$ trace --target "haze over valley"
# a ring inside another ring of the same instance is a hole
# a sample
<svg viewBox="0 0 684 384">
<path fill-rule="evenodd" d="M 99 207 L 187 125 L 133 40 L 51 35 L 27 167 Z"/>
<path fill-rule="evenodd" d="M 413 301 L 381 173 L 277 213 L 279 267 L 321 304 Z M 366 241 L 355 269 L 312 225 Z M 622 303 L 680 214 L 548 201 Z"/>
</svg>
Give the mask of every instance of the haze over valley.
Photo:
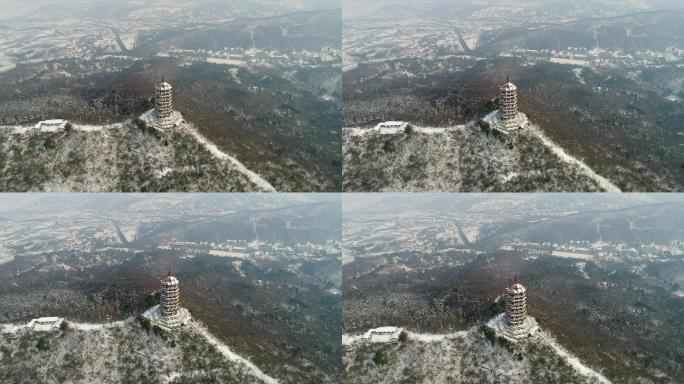
<svg viewBox="0 0 684 384">
<path fill-rule="evenodd" d="M 282 191 L 339 191 L 340 94 L 340 3 L 333 1 L 225 1 L 153 2 L 133 1 L 117 2 L 33 2 L 14 7 L 0 19 L 0 120 L 3 148 L 0 158 L 3 178 L 23 178 L 1 188 L 12 191 L 245 191 L 265 189 L 242 181 L 240 176 L 226 177 L 225 172 L 241 172 L 241 166 L 263 177 L 274 189 Z M 224 155 L 205 156 L 174 144 L 193 145 L 198 139 L 184 136 L 163 140 L 135 119 L 155 106 L 154 87 L 163 78 L 173 86 L 173 106 L 184 118 L 179 134 L 196 131 L 219 150 L 240 162 L 237 166 L 228 162 L 226 169 L 217 171 L 214 157 L 225 164 Z M 129 181 L 126 170 L 138 168 L 139 179 L 120 185 L 103 185 L 90 170 L 63 164 L 64 158 L 76 163 L 93 161 L 106 163 L 102 171 Z M 40 121 L 63 119 L 72 122 L 75 139 L 62 132 L 27 129 Z M 42 170 L 33 180 L 21 166 L 30 161 L 54 166 Z M 92 137 L 105 148 L 87 154 L 88 144 L 78 149 L 78 144 Z M 133 164 L 116 164 L 123 157 L 133 158 Z M 206 177 L 228 181 L 207 185 Z"/>
<path fill-rule="evenodd" d="M 461 194 L 451 195 L 429 194 L 345 194 L 343 206 L 343 331 L 348 340 L 343 347 L 344 380 L 351 383 L 442 382 L 476 383 L 485 382 L 642 383 L 676 382 L 682 367 L 682 312 L 684 308 L 684 241 L 681 196 L 661 194 L 606 195 L 594 194 Z M 515 343 L 494 335 L 483 325 L 504 310 L 504 289 L 516 279 L 527 287 L 527 311 L 539 324 L 539 333 Z M 403 327 L 408 336 L 404 342 L 388 343 L 358 340 L 366 331 L 387 326 Z"/>
<path fill-rule="evenodd" d="M 385 1 L 360 6 L 356 1 L 345 2 L 343 37 L 343 77 L 344 99 L 343 118 L 344 186 L 348 191 L 595 191 L 572 173 L 601 176 L 623 191 L 682 191 L 684 183 L 682 84 L 684 63 L 684 11 L 677 1 L 621 1 L 597 0 L 577 2 L 512 0 L 508 1 L 419 2 Z M 517 86 L 518 109 L 528 117 L 532 129 L 522 129 L 517 134 L 492 137 L 490 127 L 481 120 L 498 108 L 497 87 L 508 78 Z M 411 122 L 415 135 L 357 137 L 354 129 L 371 127 L 386 120 Z M 399 185 L 395 176 L 380 174 L 392 162 L 400 168 L 417 168 L 416 176 Z M 445 135 L 425 134 L 420 128 L 446 128 Z M 376 168 L 366 158 L 384 157 Z M 493 169 L 479 176 L 477 169 Z M 539 175 L 540 171 L 549 172 L 549 179 Z M 550 143 L 536 141 L 540 134 Z M 527 162 L 542 164 L 536 169 Z M 582 162 L 588 169 L 575 168 Z"/>
<path fill-rule="evenodd" d="M 97 195 L 13 195 L 0 200 L 2 250 L 0 261 L 0 380 L 14 380 L 19 376 L 35 382 L 67 381 L 78 382 L 126 382 L 132 377 L 139 381 L 186 382 L 335 383 L 339 374 L 341 284 L 339 239 L 340 207 L 339 197 L 319 195 Z M 180 280 L 180 305 L 191 313 L 193 320 L 180 331 L 170 333 L 146 331 L 144 322 L 138 323 L 139 315 L 159 301 L 159 279 L 169 271 Z M 55 333 L 18 330 L 17 325 L 45 316 L 59 316 L 73 324 L 72 329 Z M 91 354 L 110 357 L 94 359 Z M 140 348 L 144 358 L 135 354 Z"/>
</svg>

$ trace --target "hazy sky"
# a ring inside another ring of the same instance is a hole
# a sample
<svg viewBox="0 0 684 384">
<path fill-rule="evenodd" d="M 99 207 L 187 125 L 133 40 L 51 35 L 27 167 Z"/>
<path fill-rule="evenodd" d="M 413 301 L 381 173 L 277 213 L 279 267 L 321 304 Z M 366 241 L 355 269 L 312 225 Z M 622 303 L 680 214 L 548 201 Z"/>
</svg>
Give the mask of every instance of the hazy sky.
<svg viewBox="0 0 684 384">
<path fill-rule="evenodd" d="M 343 0 L 343 18 L 348 19 L 373 15 L 376 10 L 389 6 L 406 7 L 412 7 L 418 10 L 443 7 L 456 10 L 460 7 L 473 6 L 489 6 L 524 5 L 539 6 L 549 4 L 557 4 L 563 7 L 585 7 L 594 4 L 606 7 L 613 7 L 619 11 L 630 12 L 636 9 L 663 9 L 684 8 L 684 2 L 679 0 L 558 0 Z"/>
<path fill-rule="evenodd" d="M 218 208 L 246 209 L 277 208 L 310 203 L 324 203 L 341 204 L 341 195 L 334 193 L 285 193 L 271 194 L 249 193 L 97 193 L 8 193 L 0 195 L 0 216 L 20 213 L 58 213 L 67 211 L 73 213 L 77 213 L 84 210 L 131 210 L 136 211 L 141 207 L 156 209 L 171 207 L 191 211 L 198 208 L 209 209 L 214 206 Z"/>
<path fill-rule="evenodd" d="M 684 204 L 684 194 L 653 193 L 606 194 L 602 193 L 535 193 L 531 194 L 505 193 L 399 193 L 354 193 L 352 194 L 343 194 L 342 202 L 343 212 L 352 213 L 366 213 L 378 211 L 397 212 L 407 209 L 439 209 L 443 206 L 445 211 L 449 211 L 449 207 L 467 207 L 473 204 L 479 204 L 491 201 L 500 204 L 514 204 L 522 207 L 529 206 L 532 210 L 545 205 L 566 205 L 566 208 L 581 207 L 600 210 L 612 208 L 633 206 L 652 203 L 671 202 L 679 205 Z"/>
<path fill-rule="evenodd" d="M 211 3 L 235 4 L 236 6 L 257 4 L 263 6 L 264 9 L 289 9 L 293 11 L 317 9 L 332 9 L 341 7 L 341 0 L 186 0 L 182 1 L 176 0 L 54 0 L 0 0 L 0 20 L 9 20 L 17 18 L 31 17 L 34 12 L 45 6 L 53 6 L 60 10 L 77 7 L 83 10 L 93 10 L 100 6 L 110 7 L 114 6 L 122 8 L 129 6 L 144 6 L 157 7 L 164 5 L 170 8 L 187 8 L 191 9 L 196 6 Z"/>
<path fill-rule="evenodd" d="M 4 0 L 0 0 L 0 9 L 2 9 L 2 12 L 0 12 L 0 20 L 5 20 L 27 15 L 28 14 L 44 5 L 45 1 L 40 0 L 36 1 L 30 1 Z"/>
</svg>

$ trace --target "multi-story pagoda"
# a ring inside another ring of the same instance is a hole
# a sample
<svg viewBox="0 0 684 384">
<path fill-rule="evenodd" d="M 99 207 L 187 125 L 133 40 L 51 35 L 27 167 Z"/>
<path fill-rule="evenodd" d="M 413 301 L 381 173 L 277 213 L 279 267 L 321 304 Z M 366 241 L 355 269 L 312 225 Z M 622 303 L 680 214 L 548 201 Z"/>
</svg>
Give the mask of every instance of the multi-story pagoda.
<svg viewBox="0 0 684 384">
<path fill-rule="evenodd" d="M 506 81 L 507 82 L 499 86 L 499 93 L 498 97 L 499 103 L 499 117 L 502 123 L 507 126 L 518 124 L 517 88 L 514 84 L 510 82 L 507 75 Z"/>
<path fill-rule="evenodd" d="M 499 110 L 490 113 L 482 119 L 494 129 L 506 134 L 517 130 L 528 125 L 529 121 L 525 115 L 518 111 L 517 90 L 517 86 L 511 82 L 507 75 L 505 83 L 499 85 L 498 100 Z"/>
<path fill-rule="evenodd" d="M 505 289 L 505 294 L 502 299 L 505 300 L 505 312 L 497 316 L 488 322 L 487 326 L 494 330 L 498 335 L 515 342 L 530 336 L 537 332 L 538 326 L 536 320 L 527 314 L 526 288 L 517 281 L 517 277 L 515 277 L 513 283 Z"/>
<path fill-rule="evenodd" d="M 190 314 L 187 309 L 180 307 L 180 297 L 179 280 L 169 273 L 160 279 L 160 303 L 146 311 L 143 316 L 147 318 L 151 323 L 160 327 L 166 330 L 173 330 L 187 323 L 190 319 Z"/>
<path fill-rule="evenodd" d="M 154 112 L 156 119 L 156 126 L 160 129 L 167 129 L 173 127 L 174 123 L 173 118 L 172 85 L 164 81 L 164 77 L 162 75 L 162 81 L 155 86 L 155 108 Z"/>
<path fill-rule="evenodd" d="M 160 312 L 162 318 L 168 321 L 173 321 L 178 314 L 180 308 L 179 303 L 179 283 L 178 279 L 171 275 L 169 270 L 169 273 L 161 279 L 160 300 Z"/>
</svg>

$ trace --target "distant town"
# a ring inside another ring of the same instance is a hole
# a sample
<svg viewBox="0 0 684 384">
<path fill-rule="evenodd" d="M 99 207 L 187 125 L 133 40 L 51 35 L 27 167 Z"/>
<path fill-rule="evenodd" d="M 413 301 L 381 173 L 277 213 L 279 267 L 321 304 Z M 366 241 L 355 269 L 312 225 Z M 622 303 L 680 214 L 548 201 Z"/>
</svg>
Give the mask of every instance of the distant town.
<svg viewBox="0 0 684 384">
<path fill-rule="evenodd" d="M 0 39 L 0 73 L 13 69 L 19 64 L 40 63 L 52 64 L 59 67 L 58 61 L 66 59 L 98 60 L 115 59 L 130 61 L 142 60 L 141 56 L 129 52 L 136 48 L 136 44 L 143 44 L 146 36 L 155 36 L 156 30 L 174 28 L 162 14 L 151 20 L 147 17 L 136 20 L 120 20 L 115 28 L 97 21 L 87 20 L 62 20 L 51 23 L 40 22 L 35 24 L 25 23 L 15 26 L 9 22 Z M 226 46 L 217 50 L 201 49 L 182 49 L 174 48 L 155 53 L 156 57 L 172 57 L 180 60 L 186 65 L 198 62 L 248 68 L 270 67 L 274 68 L 303 67 L 314 67 L 318 65 L 339 65 L 341 58 L 341 49 L 334 47 L 323 47 L 319 51 L 299 50 L 264 49 L 254 46 L 250 48 Z M 203 27 L 193 26 L 190 20 L 184 20 L 183 25 L 175 26 L 190 31 Z M 215 26 L 232 20 L 219 20 L 203 21 L 203 26 Z M 69 78 L 70 74 L 65 72 L 64 76 Z"/>
</svg>

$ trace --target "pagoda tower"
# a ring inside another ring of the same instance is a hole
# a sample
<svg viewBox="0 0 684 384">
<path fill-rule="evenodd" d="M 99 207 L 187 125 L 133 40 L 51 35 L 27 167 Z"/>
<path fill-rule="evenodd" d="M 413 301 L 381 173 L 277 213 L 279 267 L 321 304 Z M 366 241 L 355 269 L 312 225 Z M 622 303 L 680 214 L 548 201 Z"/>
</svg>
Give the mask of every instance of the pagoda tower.
<svg viewBox="0 0 684 384">
<path fill-rule="evenodd" d="M 538 331 L 539 327 L 535 319 L 527 314 L 526 292 L 526 288 L 518 282 L 516 276 L 512 284 L 506 288 L 502 298 L 505 302 L 505 312 L 497 315 L 486 323 L 487 327 L 496 332 L 496 335 L 504 338 L 514 343 L 532 336 Z"/>
<path fill-rule="evenodd" d="M 512 285 L 505 290 L 506 294 L 506 309 L 505 314 L 507 325 L 514 329 L 523 326 L 527 317 L 526 288 L 521 284 L 517 282 L 517 276 Z"/>
<path fill-rule="evenodd" d="M 174 319 L 177 317 L 180 308 L 179 303 L 179 283 L 178 279 L 171 275 L 169 270 L 168 274 L 161 279 L 160 300 L 160 312 L 162 320 L 170 325 L 174 323 Z"/>
<path fill-rule="evenodd" d="M 172 276 L 169 269 L 169 273 L 160 279 L 160 300 L 159 304 L 145 311 L 142 316 L 148 320 L 154 325 L 159 327 L 166 331 L 173 331 L 186 324 L 191 320 L 191 313 L 185 308 L 180 307 L 179 298 L 180 294 L 179 285 L 179 281 L 176 277 Z"/>
<path fill-rule="evenodd" d="M 157 127 L 161 129 L 166 129 L 170 128 L 174 125 L 172 119 L 173 110 L 172 99 L 172 86 L 168 83 L 164 81 L 163 75 L 161 82 L 155 86 L 155 115 L 157 119 Z"/>
<path fill-rule="evenodd" d="M 517 88 L 514 84 L 510 82 L 507 75 L 506 83 L 499 86 L 499 93 L 498 97 L 499 101 L 499 117 L 503 124 L 506 125 L 515 124 L 517 121 L 518 110 L 517 101 Z"/>
</svg>

